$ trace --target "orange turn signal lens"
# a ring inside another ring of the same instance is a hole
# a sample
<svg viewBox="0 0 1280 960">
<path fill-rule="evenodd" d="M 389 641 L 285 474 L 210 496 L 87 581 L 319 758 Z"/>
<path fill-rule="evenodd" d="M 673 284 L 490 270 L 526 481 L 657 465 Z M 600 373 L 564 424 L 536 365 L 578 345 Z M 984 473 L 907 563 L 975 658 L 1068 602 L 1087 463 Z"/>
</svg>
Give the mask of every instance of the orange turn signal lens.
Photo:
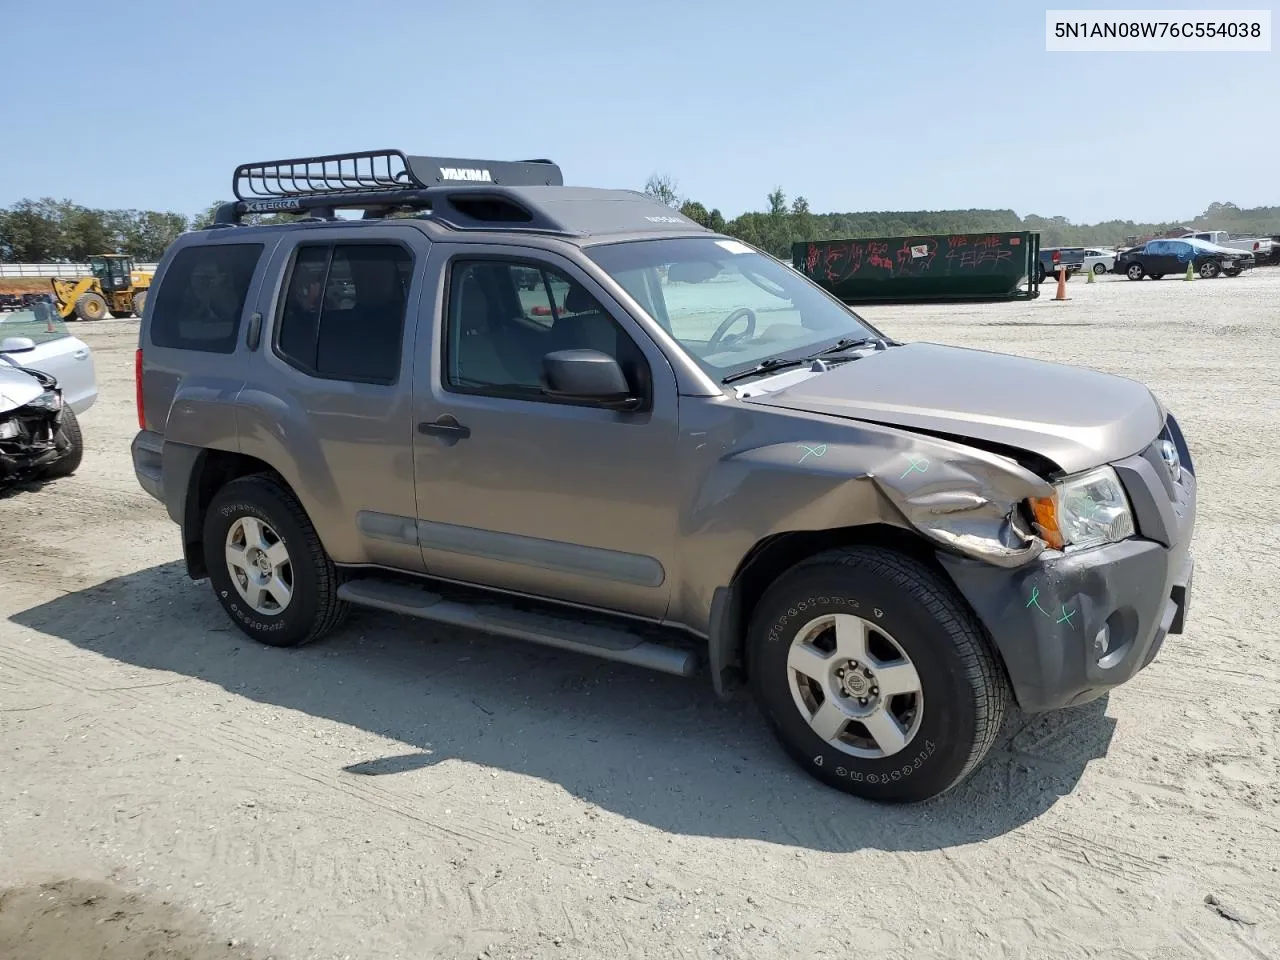
<svg viewBox="0 0 1280 960">
<path fill-rule="evenodd" d="M 1061 551 L 1065 543 L 1058 523 L 1057 510 L 1057 502 L 1055 496 L 1045 498 L 1032 498 L 1028 500 L 1033 516 L 1035 526 L 1038 532 L 1050 548 Z"/>
</svg>

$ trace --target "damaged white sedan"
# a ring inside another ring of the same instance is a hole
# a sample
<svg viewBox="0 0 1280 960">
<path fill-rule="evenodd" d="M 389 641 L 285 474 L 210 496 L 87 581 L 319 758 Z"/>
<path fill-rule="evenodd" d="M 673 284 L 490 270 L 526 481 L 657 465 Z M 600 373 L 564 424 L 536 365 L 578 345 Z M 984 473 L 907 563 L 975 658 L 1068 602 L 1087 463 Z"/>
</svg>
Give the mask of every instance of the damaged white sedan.
<svg viewBox="0 0 1280 960">
<path fill-rule="evenodd" d="M 79 467 L 83 454 L 83 440 L 77 415 L 90 408 L 97 396 L 95 364 L 89 347 L 77 338 L 68 335 L 60 319 L 37 309 L 8 314 L 0 323 L 0 486 L 19 480 L 46 480 L 70 475 Z"/>
</svg>

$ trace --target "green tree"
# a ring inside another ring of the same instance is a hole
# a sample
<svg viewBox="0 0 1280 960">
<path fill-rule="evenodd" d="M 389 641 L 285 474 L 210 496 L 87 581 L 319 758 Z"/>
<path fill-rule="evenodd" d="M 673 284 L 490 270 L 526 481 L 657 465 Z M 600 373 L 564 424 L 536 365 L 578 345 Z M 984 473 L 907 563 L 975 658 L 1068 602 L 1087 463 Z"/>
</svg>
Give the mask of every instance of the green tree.
<svg viewBox="0 0 1280 960">
<path fill-rule="evenodd" d="M 699 224 L 705 227 L 710 227 L 710 214 L 705 207 L 699 202 L 691 200 L 686 200 L 680 207 L 680 212 L 685 216 Z"/>
<path fill-rule="evenodd" d="M 47 197 L 38 201 L 23 198 L 6 211 L 4 222 L 4 235 L 0 242 L 0 246 L 9 262 L 49 262 L 62 256 L 61 245 L 62 236 L 59 222 L 57 202 Z"/>
<path fill-rule="evenodd" d="M 677 184 L 671 177 L 665 174 L 654 173 L 648 178 L 643 192 L 656 201 L 672 208 L 679 209 L 682 203 Z"/>
</svg>

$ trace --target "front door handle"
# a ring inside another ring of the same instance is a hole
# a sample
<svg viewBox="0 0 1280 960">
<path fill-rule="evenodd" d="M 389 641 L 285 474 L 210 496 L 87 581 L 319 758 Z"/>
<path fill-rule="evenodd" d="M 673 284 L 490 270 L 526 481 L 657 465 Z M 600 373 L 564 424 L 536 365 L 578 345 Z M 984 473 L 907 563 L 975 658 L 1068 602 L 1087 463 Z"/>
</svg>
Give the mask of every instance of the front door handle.
<svg viewBox="0 0 1280 960">
<path fill-rule="evenodd" d="M 461 424 L 453 417 L 445 414 L 434 422 L 419 422 L 418 431 L 423 434 L 436 435 L 453 439 L 464 439 L 469 438 L 471 432 L 469 427 Z"/>
</svg>

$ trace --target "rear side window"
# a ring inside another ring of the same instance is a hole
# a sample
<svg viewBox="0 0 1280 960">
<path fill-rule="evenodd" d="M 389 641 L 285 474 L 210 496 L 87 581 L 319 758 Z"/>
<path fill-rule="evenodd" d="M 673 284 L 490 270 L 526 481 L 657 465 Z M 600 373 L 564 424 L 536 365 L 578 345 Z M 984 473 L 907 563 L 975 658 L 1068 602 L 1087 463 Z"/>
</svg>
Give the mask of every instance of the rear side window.
<svg viewBox="0 0 1280 960">
<path fill-rule="evenodd" d="M 275 348 L 278 355 L 300 371 L 317 378 L 389 385 L 397 381 L 401 365 L 401 350 L 413 261 L 410 251 L 397 244 L 360 243 L 356 244 L 307 244 L 298 248 L 276 327 Z"/>
<path fill-rule="evenodd" d="M 251 281 L 263 248 L 261 242 L 187 247 L 176 255 L 163 276 L 150 316 L 150 340 L 154 346 L 217 353 L 234 353 L 242 314 Z"/>
</svg>

